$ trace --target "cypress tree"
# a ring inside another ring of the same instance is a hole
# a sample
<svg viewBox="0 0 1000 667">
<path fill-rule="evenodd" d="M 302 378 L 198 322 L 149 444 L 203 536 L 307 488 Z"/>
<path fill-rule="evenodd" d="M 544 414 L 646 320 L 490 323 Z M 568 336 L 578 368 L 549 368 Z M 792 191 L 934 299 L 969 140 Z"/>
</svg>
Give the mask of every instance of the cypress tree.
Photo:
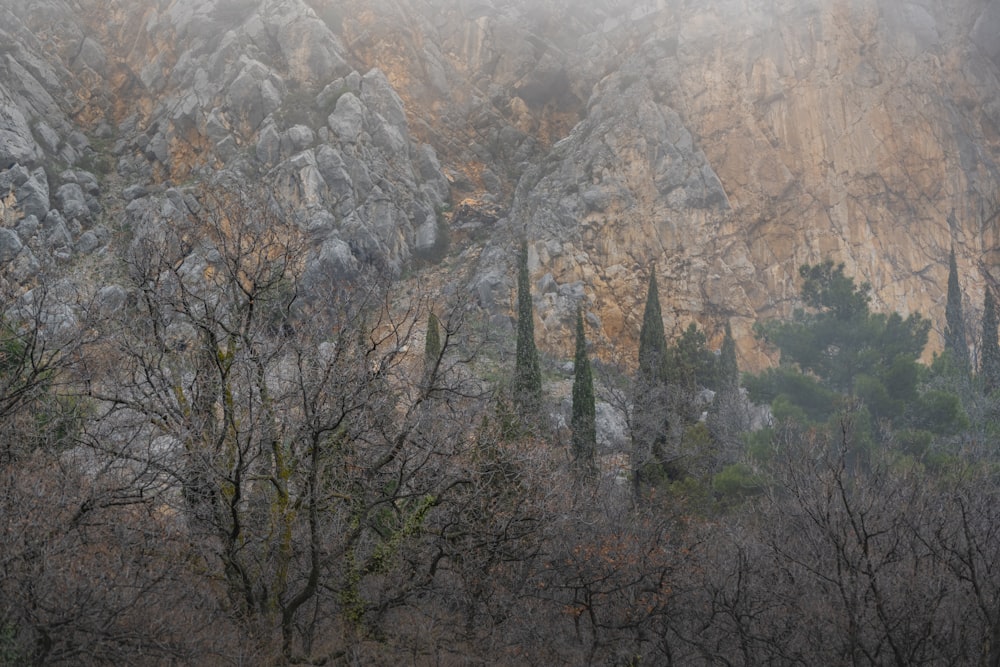
<svg viewBox="0 0 1000 667">
<path fill-rule="evenodd" d="M 664 383 L 667 377 L 668 365 L 668 352 L 663 324 L 655 271 L 655 267 L 651 271 L 639 342 L 639 376 L 640 384 L 649 387 Z"/>
<path fill-rule="evenodd" d="M 574 363 L 574 379 L 572 397 L 572 415 L 571 420 L 573 457 L 578 466 L 589 472 L 594 469 L 596 445 L 596 414 L 592 372 L 587 351 L 582 310 L 578 307 L 576 326 L 576 345 Z"/>
<path fill-rule="evenodd" d="M 530 281 L 527 264 L 527 241 L 522 239 L 518 259 L 518 272 L 517 287 L 518 313 L 515 373 L 513 387 L 515 402 L 520 409 L 534 412 L 539 408 L 541 397 L 541 375 L 534 335 L 533 318 L 533 305 L 530 290 Z"/>
<path fill-rule="evenodd" d="M 749 427 L 748 418 L 740 392 L 740 377 L 736 353 L 736 347 L 729 323 L 727 321 L 718 363 L 718 390 L 715 397 L 713 409 L 709 417 L 708 425 L 711 432 L 717 441 L 733 452 L 739 449 L 741 434 Z"/>
<path fill-rule="evenodd" d="M 992 290 L 987 286 L 984 303 L 984 312 L 982 325 L 981 364 L 980 372 L 985 393 L 991 393 L 1000 387 L 1000 342 L 998 342 L 998 319 Z"/>
<path fill-rule="evenodd" d="M 720 392 L 731 392 L 738 391 L 739 385 L 739 370 L 736 355 L 736 348 L 729 322 L 727 322 L 725 328 L 725 334 L 720 353 L 718 378 Z"/>
<path fill-rule="evenodd" d="M 959 367 L 965 371 L 969 371 L 969 358 L 962 306 L 962 297 L 958 279 L 957 266 L 954 249 L 951 249 L 949 264 L 949 272 L 947 288 L 946 317 L 946 325 L 944 333 L 944 345 L 946 350 L 950 351 Z"/>
<path fill-rule="evenodd" d="M 428 318 L 425 346 L 425 364 L 428 368 L 432 367 L 436 363 L 441 352 L 441 344 L 439 326 L 439 320 L 435 314 L 431 312 Z"/>
<path fill-rule="evenodd" d="M 635 486 L 637 491 L 645 483 L 655 483 L 662 479 L 665 472 L 667 438 L 669 423 L 667 415 L 669 407 L 667 385 L 669 372 L 668 359 L 669 352 L 665 336 L 654 268 L 651 272 L 639 342 L 638 376 L 635 388 L 633 433 Z"/>
</svg>

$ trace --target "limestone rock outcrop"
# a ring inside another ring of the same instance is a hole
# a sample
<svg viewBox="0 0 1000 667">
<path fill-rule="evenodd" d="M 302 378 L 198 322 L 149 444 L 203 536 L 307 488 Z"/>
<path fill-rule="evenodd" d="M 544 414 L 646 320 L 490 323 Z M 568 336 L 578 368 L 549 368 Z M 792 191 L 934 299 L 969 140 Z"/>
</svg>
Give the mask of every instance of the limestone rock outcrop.
<svg viewBox="0 0 1000 667">
<path fill-rule="evenodd" d="M 435 271 L 435 280 L 457 280 L 497 322 L 509 315 L 514 241 L 528 237 L 542 347 L 557 355 L 568 353 L 570 314 L 582 302 L 598 354 L 630 358 L 649 270 L 659 272 L 667 329 L 675 333 L 696 320 L 715 343 L 730 320 L 747 369 L 771 360 L 751 334 L 754 321 L 788 313 L 796 305 L 798 265 L 832 258 L 873 287 L 873 306 L 942 318 L 948 250 L 954 246 L 971 317 L 1000 275 L 1000 0 L 708 0 L 696 3 L 673 0 L 548 0 L 152 0 L 11 0 L 0 7 L 0 197 L 4 198 L 1 276 L 27 284 L 38 272 L 104 248 L 115 224 L 166 224 L 193 191 L 223 174 L 270 192 L 311 238 L 311 276 L 349 276 L 367 264 L 396 276 L 440 259 L 449 236 L 460 257 L 477 257 L 472 279 Z"/>
<path fill-rule="evenodd" d="M 758 367 L 769 360 L 750 335 L 754 320 L 787 314 L 796 304 L 798 266 L 830 258 L 845 263 L 850 274 L 873 285 L 873 307 L 942 318 L 948 249 L 957 251 L 968 309 L 981 308 L 985 286 L 1000 277 L 997 228 L 1000 205 L 1000 84 L 991 32 L 999 3 L 971 2 L 944 7 L 932 2 L 808 2 L 659 3 L 632 28 L 636 46 L 595 86 L 586 104 L 586 117 L 523 178 L 514 197 L 507 226 L 508 237 L 526 234 L 537 255 L 536 275 L 562 285 L 581 283 L 584 301 L 603 325 L 593 333 L 610 344 L 638 330 L 645 278 L 654 266 L 660 276 L 667 328 L 675 334 L 695 320 L 718 340 L 724 320 L 732 321 L 746 367 Z M 545 289 L 536 294 L 545 336 L 550 329 L 563 339 L 572 309 Z"/>
<path fill-rule="evenodd" d="M 314 261 L 321 261 L 327 240 L 350 248 L 352 267 L 374 262 L 395 274 L 428 243 L 427 222 L 436 220 L 450 189 L 442 171 L 429 172 L 424 154 L 435 150 L 410 138 L 403 103 L 378 68 L 356 70 L 346 62 L 347 48 L 306 3 L 296 0 L 270 0 L 253 5 L 229 0 L 166 3 L 84 2 L 72 5 L 58 0 L 39 3 L 18 2 L 4 9 L 7 69 L 0 72 L 0 170 L 34 170 L 27 182 L 18 182 L 14 206 L 24 215 L 44 219 L 51 208 L 70 224 L 59 237 L 69 249 L 86 232 L 100 206 L 93 206 L 82 185 L 55 168 L 87 161 L 93 140 L 102 141 L 101 181 L 111 181 L 127 202 L 151 197 L 172 186 L 198 187 L 226 171 L 253 188 L 258 183 L 286 206 L 315 239 Z M 81 249 L 94 251 L 94 234 L 85 237 Z"/>
</svg>

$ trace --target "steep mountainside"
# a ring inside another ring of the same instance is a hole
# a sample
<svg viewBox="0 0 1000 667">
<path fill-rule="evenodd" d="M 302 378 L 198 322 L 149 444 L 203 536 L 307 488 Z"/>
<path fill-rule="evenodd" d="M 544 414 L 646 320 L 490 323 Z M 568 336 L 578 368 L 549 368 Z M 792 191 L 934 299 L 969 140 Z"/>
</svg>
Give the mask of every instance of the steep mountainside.
<svg viewBox="0 0 1000 667">
<path fill-rule="evenodd" d="M 149 0 L 4 0 L 0 12 L 0 193 L 5 195 L 0 250 L 4 279 L 30 285 L 42 272 L 105 247 L 123 227 L 141 237 L 178 222 L 194 204 L 187 190 L 226 173 L 272 191 L 311 235 L 314 280 L 349 278 L 361 265 L 374 263 L 394 275 L 424 270 L 437 281 L 455 281 L 501 319 L 510 313 L 512 240 L 527 235 L 543 346 L 560 355 L 568 353 L 574 305 L 585 299 L 592 337 L 604 352 L 636 337 L 648 270 L 658 271 L 668 333 L 697 320 L 717 342 L 725 320 L 731 320 L 746 367 L 767 362 L 750 334 L 756 318 L 786 313 L 795 303 L 797 266 L 830 257 L 873 286 L 876 308 L 943 316 L 948 249 L 955 246 L 969 311 L 981 307 L 985 285 L 1000 277 L 1000 1 L 801 0 L 591 0 L 585 3 L 484 0 Z M 446 250 L 469 271 L 430 271 Z"/>
</svg>

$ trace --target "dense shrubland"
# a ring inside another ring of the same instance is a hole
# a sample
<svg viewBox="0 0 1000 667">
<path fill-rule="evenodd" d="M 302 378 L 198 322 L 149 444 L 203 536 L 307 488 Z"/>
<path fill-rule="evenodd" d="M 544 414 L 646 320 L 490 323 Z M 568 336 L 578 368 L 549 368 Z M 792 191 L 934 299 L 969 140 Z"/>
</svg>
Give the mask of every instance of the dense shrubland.
<svg viewBox="0 0 1000 667">
<path fill-rule="evenodd" d="M 119 261 L 121 289 L 91 295 L 57 282 L 5 297 L 0 342 L 0 569 L 0 663 L 5 664 L 1000 664 L 1000 468 L 995 450 L 996 318 L 988 303 L 976 370 L 948 349 L 929 366 L 919 363 L 931 324 L 921 316 L 871 313 L 866 290 L 830 263 L 803 268 L 802 308 L 789 321 L 762 323 L 758 333 L 782 355 L 779 367 L 741 379 L 728 329 L 719 355 L 707 350 L 705 334 L 693 326 L 671 344 L 664 336 L 653 275 L 636 371 L 619 371 L 626 384 L 590 376 L 583 319 L 578 315 L 572 446 L 554 445 L 529 328 L 522 326 L 513 380 L 492 385 L 479 379 L 485 341 L 464 305 L 402 298 L 376 279 L 309 278 L 323 290 L 301 288 L 308 240 L 272 208 L 240 191 L 203 195 L 201 217 L 157 237 L 137 237 Z M 592 428 L 595 395 L 625 409 L 632 444 L 626 481 L 597 453 Z M 771 426 L 749 434 L 747 390 L 752 401 L 771 405 Z M 518 314 L 531 313 L 530 295 L 521 295 Z"/>
</svg>

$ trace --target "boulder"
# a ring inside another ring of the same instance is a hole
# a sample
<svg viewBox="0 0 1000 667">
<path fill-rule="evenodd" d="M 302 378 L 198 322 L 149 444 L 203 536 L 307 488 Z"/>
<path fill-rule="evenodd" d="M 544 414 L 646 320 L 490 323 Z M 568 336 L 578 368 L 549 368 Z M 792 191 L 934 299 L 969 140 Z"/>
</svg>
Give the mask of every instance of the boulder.
<svg viewBox="0 0 1000 667">
<path fill-rule="evenodd" d="M 603 451 L 617 451 L 626 450 L 630 443 L 628 425 L 625 415 L 618 409 L 606 402 L 595 402 L 595 420 L 597 443 L 599 448 Z"/>
<path fill-rule="evenodd" d="M 20 209 L 25 215 L 33 215 L 40 219 L 44 219 L 50 210 L 49 186 L 46 173 L 41 167 L 32 172 L 30 178 L 17 188 L 16 193 L 17 202 Z"/>
<path fill-rule="evenodd" d="M 34 236 L 41 224 L 36 216 L 30 215 L 32 216 L 26 216 L 19 221 L 16 228 L 17 233 L 23 242 L 27 242 Z"/>
<path fill-rule="evenodd" d="M 0 104 L 0 169 L 7 169 L 18 163 L 25 164 L 33 164 L 42 157 L 42 152 L 35 140 L 24 116 L 18 108 L 9 104 Z"/>
<path fill-rule="evenodd" d="M 46 214 L 42 220 L 42 229 L 48 233 L 60 226 L 65 226 L 66 222 L 60 211 L 56 209 L 52 209 Z"/>
<path fill-rule="evenodd" d="M 0 265 L 5 264 L 15 258 L 21 250 L 23 245 L 17 233 L 12 229 L 0 227 Z"/>
<path fill-rule="evenodd" d="M 130 201 L 144 197 L 148 194 L 148 189 L 144 186 L 140 184 L 133 184 L 124 188 L 122 194 L 123 198 L 127 201 Z"/>
<path fill-rule="evenodd" d="M 57 189 L 55 196 L 56 206 L 67 219 L 80 218 L 89 218 L 91 212 L 88 206 L 83 190 L 80 185 L 73 183 L 66 183 Z"/>
<path fill-rule="evenodd" d="M 343 93 L 347 91 L 347 86 L 345 80 L 341 77 L 325 85 L 321 91 L 316 96 L 315 101 L 317 108 L 324 109 L 328 109 L 335 104 L 337 100 Z"/>
<path fill-rule="evenodd" d="M 407 138 L 400 129 L 386 122 L 374 122 L 370 132 L 374 145 L 382 149 L 387 157 L 407 157 L 409 145 Z M 376 120 L 381 120 L 381 116 L 376 116 Z"/>
<path fill-rule="evenodd" d="M 415 250 L 422 252 L 426 252 L 432 250 L 438 242 L 438 224 L 435 216 L 429 216 L 416 228 L 415 239 Z"/>
<path fill-rule="evenodd" d="M 294 78 L 314 84 L 329 81 L 336 76 L 345 74 L 350 68 L 340 54 L 343 48 L 338 39 L 320 19 L 306 14 L 299 13 L 291 16 L 286 21 L 274 16 L 280 24 L 277 30 L 276 39 Z"/>
<path fill-rule="evenodd" d="M 258 160 L 267 167 L 273 167 L 281 160 L 281 136 L 276 126 L 272 122 L 268 122 L 259 133 L 255 151 Z"/>
<path fill-rule="evenodd" d="M 338 100 L 334 112 L 329 116 L 327 121 L 330 129 L 339 140 L 346 143 L 355 143 L 358 139 L 363 126 L 365 106 L 353 93 L 344 93 Z"/>
<path fill-rule="evenodd" d="M 309 291 L 329 289 L 325 286 L 343 279 L 357 274 L 359 265 L 351 250 L 350 245 L 342 239 L 331 237 L 324 242 L 316 258 L 310 262 L 306 270 L 305 283 Z"/>
<path fill-rule="evenodd" d="M 393 88 L 382 71 L 376 68 L 368 72 L 363 78 L 360 99 L 364 106 L 372 112 L 380 116 L 393 127 L 397 129 L 401 134 L 408 135 L 406 116 L 402 100 Z"/>
<path fill-rule="evenodd" d="M 282 148 L 287 153 L 293 153 L 304 150 L 312 146 L 315 141 L 315 135 L 311 128 L 304 125 L 295 125 L 286 130 L 282 139 Z"/>
<path fill-rule="evenodd" d="M 261 62 L 245 57 L 242 69 L 227 89 L 226 99 L 227 115 L 241 119 L 248 130 L 255 131 L 268 116 L 280 107 L 282 100 L 282 95 L 271 79 L 278 77 Z"/>
<path fill-rule="evenodd" d="M 93 173 L 80 169 L 68 169 L 60 173 L 59 178 L 65 183 L 74 183 L 79 185 L 85 193 L 96 196 L 100 194 L 100 187 L 98 179 Z"/>
<path fill-rule="evenodd" d="M 311 149 L 299 153 L 289 159 L 288 166 L 294 170 L 296 182 L 297 196 L 297 203 L 301 206 L 314 207 L 320 204 L 326 189 L 326 184 L 318 168 L 315 155 Z"/>
<path fill-rule="evenodd" d="M 64 221 L 61 221 L 52 225 L 47 232 L 46 242 L 51 249 L 58 250 L 60 249 L 65 250 L 72 248 L 73 244 L 72 234 L 67 227 Z"/>
<path fill-rule="evenodd" d="M 94 231 L 88 230 L 81 235 L 76 244 L 75 250 L 82 254 L 91 254 L 101 246 L 101 243 Z"/>
<path fill-rule="evenodd" d="M 169 168 L 170 164 L 170 159 L 169 144 L 166 136 L 163 132 L 157 131 L 150 139 L 145 150 L 145 154 L 150 161 L 155 161 Z"/>
<path fill-rule="evenodd" d="M 300 229 L 308 234 L 315 240 L 324 239 L 329 238 L 336 228 L 336 218 L 328 211 L 324 209 L 296 210 L 295 218 L 295 222 Z"/>
<path fill-rule="evenodd" d="M 322 145 L 316 151 L 316 164 L 328 188 L 331 199 L 335 202 L 342 202 L 348 199 L 353 199 L 353 183 L 344 161 L 339 153 L 328 145 Z"/>
<path fill-rule="evenodd" d="M 61 143 L 60 135 L 47 123 L 43 119 L 35 123 L 35 134 L 40 146 L 50 153 L 56 153 Z"/>
<path fill-rule="evenodd" d="M 346 152 L 341 154 L 347 171 L 354 186 L 355 196 L 360 200 L 365 200 L 375 187 L 374 182 L 377 176 L 369 168 L 369 163 L 364 160 L 357 157 L 349 152 Z"/>
<path fill-rule="evenodd" d="M 20 186 L 24 184 L 31 176 L 30 172 L 23 166 L 18 164 L 11 167 L 5 171 L 0 172 L 0 195 L 4 196 L 12 190 L 16 190 Z"/>
<path fill-rule="evenodd" d="M 361 94 L 362 77 L 359 72 L 353 71 L 344 77 L 344 82 L 348 90 L 356 94 Z"/>
<path fill-rule="evenodd" d="M 89 37 L 84 37 L 74 59 L 71 64 L 74 70 L 78 71 L 88 69 L 98 74 L 105 74 L 107 67 L 107 59 L 102 48 L 96 41 Z"/>
</svg>

